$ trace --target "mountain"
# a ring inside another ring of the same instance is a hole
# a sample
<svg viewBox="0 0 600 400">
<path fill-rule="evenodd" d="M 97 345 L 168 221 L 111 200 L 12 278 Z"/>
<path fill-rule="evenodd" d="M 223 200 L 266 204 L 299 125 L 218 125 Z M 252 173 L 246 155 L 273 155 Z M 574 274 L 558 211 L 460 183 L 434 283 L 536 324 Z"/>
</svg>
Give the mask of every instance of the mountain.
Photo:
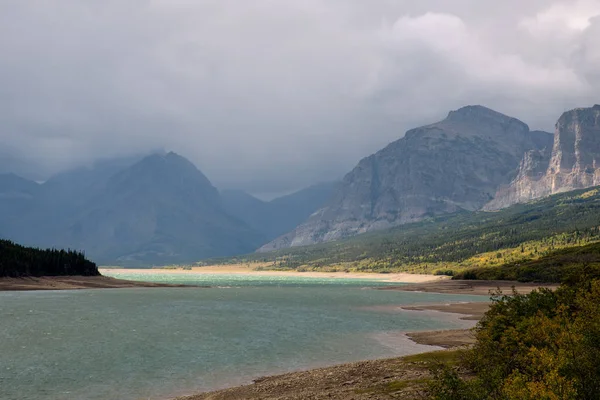
<svg viewBox="0 0 600 400">
<path fill-rule="evenodd" d="M 17 200 L 21 201 L 25 200 L 29 200 L 33 198 L 39 193 L 40 187 L 38 183 L 22 178 L 14 174 L 0 174 L 0 201 L 13 200 Z"/>
<path fill-rule="evenodd" d="M 579 108 L 564 113 L 557 122 L 552 149 L 532 150 L 526 153 L 522 161 L 517 175 L 509 184 L 499 189 L 494 199 L 485 208 L 489 210 L 496 210 L 517 203 L 521 203 L 553 194 L 567 191 L 599 185 L 600 181 L 600 105 L 596 105 L 590 108 Z"/>
<path fill-rule="evenodd" d="M 96 191 L 102 188 L 106 181 L 115 174 L 127 168 L 143 159 L 146 155 L 135 155 L 135 156 L 106 159 L 98 161 L 89 166 L 85 166 L 65 171 L 55 175 L 42 184 L 42 194 L 46 195 L 62 202 L 72 203 L 77 202 L 96 195 Z"/>
<path fill-rule="evenodd" d="M 104 264 L 108 263 L 128 266 L 193 262 L 206 257 L 250 252 L 266 241 L 263 236 L 226 212 L 220 195 L 207 178 L 189 161 L 174 153 L 150 155 L 136 162 L 112 163 L 89 169 L 82 169 L 63 174 L 46 182 L 34 200 L 35 207 L 19 217 L 19 225 L 10 227 L 8 238 L 35 246 L 83 249 L 87 255 Z"/>
<path fill-rule="evenodd" d="M 194 165 L 184 158 L 173 153 L 165 155 L 152 155 L 111 177 L 106 184 L 101 194 L 84 208 L 69 227 L 64 240 L 86 250 L 88 254 L 101 261 L 114 260 L 121 264 L 193 262 L 205 257 L 223 254 L 234 254 L 253 251 L 264 239 L 241 221 L 227 214 L 222 204 L 218 191 Z"/>
<path fill-rule="evenodd" d="M 57 228 L 72 218 L 74 214 L 83 208 L 102 193 L 106 183 L 111 176 L 141 160 L 143 156 L 137 156 L 107 159 L 98 161 L 89 166 L 81 167 L 70 170 L 54 175 L 42 184 L 38 185 L 38 189 L 30 202 L 30 207 L 15 214 L 14 222 L 6 230 L 13 239 L 37 246 L 46 247 L 55 244 L 48 239 L 54 237 L 57 233 Z M 0 181 L 0 188 L 5 187 Z M 35 225 L 35 229 L 30 228 Z"/>
<path fill-rule="evenodd" d="M 552 138 L 550 134 L 537 131 L 531 132 L 526 124 L 518 120 L 481 106 L 468 106 L 450 113 L 443 121 L 408 131 L 405 136 L 376 153 L 362 160 L 343 180 L 328 203 L 297 228 L 259 249 L 264 252 L 281 248 L 306 245 L 329 241 L 421 220 L 426 217 L 463 210 L 478 210 L 491 200 L 500 185 L 509 183 L 514 177 L 524 153 L 530 150 L 540 150 L 550 145 Z"/>
<path fill-rule="evenodd" d="M 336 183 L 320 183 L 268 202 L 260 200 L 242 191 L 228 190 L 221 193 L 226 210 L 232 215 L 240 219 L 257 231 L 261 232 L 268 242 L 291 230 L 307 219 L 316 211 L 325 204 L 333 192 Z"/>
<path fill-rule="evenodd" d="M 5 231 L 9 231 L 9 227 L 19 222 L 18 217 L 29 210 L 34 205 L 34 200 L 40 191 L 40 185 L 35 182 L 30 181 L 13 174 L 0 174 L 0 235 Z"/>
</svg>

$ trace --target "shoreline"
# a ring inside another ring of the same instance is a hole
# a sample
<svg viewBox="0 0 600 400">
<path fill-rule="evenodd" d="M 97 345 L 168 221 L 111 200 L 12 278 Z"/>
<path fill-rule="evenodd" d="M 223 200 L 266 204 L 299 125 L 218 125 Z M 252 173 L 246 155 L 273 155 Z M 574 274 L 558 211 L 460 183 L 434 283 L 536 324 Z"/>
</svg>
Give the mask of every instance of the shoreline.
<svg viewBox="0 0 600 400">
<path fill-rule="evenodd" d="M 465 280 L 445 280 L 434 282 L 430 281 L 400 286 L 390 286 L 377 288 L 377 290 L 394 290 L 414 292 L 421 292 L 447 294 L 478 295 L 489 295 L 496 292 L 499 288 L 503 294 L 512 294 L 513 286 L 519 294 L 526 294 L 537 288 L 546 288 L 554 290 L 561 285 L 555 284 L 548 284 L 528 282 L 506 281 Z"/>
<path fill-rule="evenodd" d="M 324 398 L 341 400 L 351 398 L 356 400 L 400 398 L 407 399 L 422 399 L 427 380 L 431 378 L 429 367 L 442 360 L 452 363 L 459 358 L 462 350 L 474 344 L 475 338 L 471 328 L 430 331 L 397 332 L 417 344 L 432 346 L 432 351 L 408 356 L 364 361 L 264 377 L 253 380 L 250 384 L 175 398 L 174 400 L 217 400 L 240 399 L 273 400 L 315 398 Z M 511 293 L 513 285 L 518 293 L 527 293 L 540 287 L 555 288 L 559 285 L 550 285 L 501 281 L 454 281 L 446 280 L 442 282 L 433 282 L 380 289 L 455 294 L 470 294 L 487 295 L 499 288 L 505 293 Z M 403 312 L 437 312 L 445 314 L 458 314 L 460 319 L 476 324 L 491 305 L 491 301 L 441 304 L 443 303 L 395 307 Z M 445 349 L 435 351 L 435 347 L 441 347 Z"/>
<path fill-rule="evenodd" d="M 135 281 L 123 280 L 101 275 L 102 276 L 58 276 L 28 277 L 12 278 L 6 277 L 0 278 L 0 291 L 28 291 L 51 290 L 55 291 L 62 290 L 104 289 L 129 288 L 172 288 L 176 287 L 181 288 L 186 287 L 190 288 L 194 287 L 197 288 L 201 286 L 167 284 Z"/>
<path fill-rule="evenodd" d="M 438 359 L 456 359 L 460 354 L 455 350 L 443 350 L 400 357 L 363 361 L 257 378 L 247 385 L 187 396 L 176 397 L 172 400 L 229 400 L 233 399 L 272 400 L 334 399 L 341 400 L 352 399 L 356 400 L 401 398 L 406 399 L 422 399 L 424 384 L 431 376 L 428 367 Z"/>
<path fill-rule="evenodd" d="M 308 271 L 304 272 L 294 271 L 258 270 L 250 266 L 238 264 L 238 265 L 194 267 L 188 270 L 180 269 L 139 269 L 99 268 L 101 274 L 105 272 L 116 275 L 123 274 L 164 274 L 187 275 L 237 275 L 279 277 L 285 276 L 292 277 L 321 278 L 333 278 L 352 279 L 373 280 L 386 282 L 409 283 L 420 283 L 437 282 L 449 280 L 448 276 L 441 276 L 421 274 L 399 273 L 388 273 L 390 274 L 359 272 L 330 272 Z"/>
<path fill-rule="evenodd" d="M 470 328 L 432 331 L 421 331 L 415 332 L 399 331 L 392 334 L 406 338 L 416 344 L 428 346 L 431 350 L 406 356 L 361 361 L 274 375 L 253 379 L 251 383 L 227 388 L 174 398 L 173 400 L 217 400 L 240 399 L 272 400 L 316 398 L 341 399 L 351 398 L 356 400 L 371 399 L 388 399 L 394 397 L 406 399 L 421 399 L 426 380 L 431 378 L 428 366 L 442 359 L 455 359 L 460 355 L 461 349 L 474 343 L 474 337 Z M 469 303 L 433 304 L 395 307 L 396 312 L 436 312 L 447 314 L 460 315 L 459 319 L 473 322 L 479 319 L 489 306 L 490 302 L 473 302 Z"/>
</svg>

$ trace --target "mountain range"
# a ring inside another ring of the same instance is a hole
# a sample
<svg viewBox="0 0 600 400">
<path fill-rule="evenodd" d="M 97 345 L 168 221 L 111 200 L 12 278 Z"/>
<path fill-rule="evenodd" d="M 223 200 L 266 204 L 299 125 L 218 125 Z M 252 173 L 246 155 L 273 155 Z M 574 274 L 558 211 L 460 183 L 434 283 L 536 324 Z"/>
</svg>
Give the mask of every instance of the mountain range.
<svg viewBox="0 0 600 400">
<path fill-rule="evenodd" d="M 269 251 L 287 247 L 307 245 L 335 240 L 367 232 L 419 221 L 423 218 L 463 210 L 476 211 L 491 201 L 500 186 L 508 183 L 515 177 L 519 163 L 525 153 L 532 150 L 540 151 L 552 145 L 552 134 L 532 130 L 523 122 L 481 106 L 468 106 L 452 112 L 442 121 L 408 131 L 402 138 L 390 144 L 378 152 L 361 160 L 353 170 L 346 175 L 329 202 L 297 228 L 262 247 L 259 251 Z"/>
<path fill-rule="evenodd" d="M 0 176 L 0 237 L 40 247 L 66 247 L 85 251 L 87 256 L 102 264 L 140 266 L 195 262 L 205 258 L 267 251 L 327 242 L 458 212 L 491 211 L 561 192 L 600 185 L 600 109 L 599 105 L 565 112 L 557 122 L 554 134 L 532 130 L 524 122 L 476 104 L 452 111 L 441 121 L 411 130 L 381 150 L 365 158 L 338 183 L 321 183 L 271 201 L 262 201 L 242 191 L 232 190 L 218 191 L 204 174 L 186 159 L 174 153 L 162 153 L 99 162 L 91 166 L 61 173 L 40 184 L 9 174 Z"/>
<path fill-rule="evenodd" d="M 0 236 L 29 245 L 80 249 L 99 263 L 131 266 L 196 262 L 203 258 L 251 252 L 274 237 L 292 228 L 324 203 L 330 184 L 319 185 L 266 203 L 245 193 L 230 192 L 222 196 L 205 175 L 186 159 L 174 153 L 168 153 L 100 162 L 88 168 L 80 168 L 57 175 L 40 185 L 14 175 L 0 175 Z M 243 207 L 245 201 L 258 207 Z M 262 213 L 259 220 L 253 218 L 258 211 Z"/>
</svg>

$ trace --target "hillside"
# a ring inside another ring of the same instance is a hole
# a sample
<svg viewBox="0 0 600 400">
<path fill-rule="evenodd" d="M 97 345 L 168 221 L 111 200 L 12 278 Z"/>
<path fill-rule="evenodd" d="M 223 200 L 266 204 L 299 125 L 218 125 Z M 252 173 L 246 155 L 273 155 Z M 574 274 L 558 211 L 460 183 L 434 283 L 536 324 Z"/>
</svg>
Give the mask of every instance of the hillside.
<svg viewBox="0 0 600 400">
<path fill-rule="evenodd" d="M 29 277 L 52 276 L 70 276 L 74 275 L 87 276 L 99 276 L 100 274 L 95 264 L 85 258 L 83 254 L 78 252 L 52 249 L 43 250 L 21 246 L 9 241 L 4 240 L 0 240 L 0 277 Z"/>
<path fill-rule="evenodd" d="M 0 174 L 0 234 L 10 225 L 18 222 L 18 218 L 22 213 L 26 212 L 33 207 L 34 199 L 40 192 L 40 185 L 34 182 L 24 179 L 13 174 Z"/>
<path fill-rule="evenodd" d="M 588 245 L 571 247 L 553 251 L 547 255 L 535 260 L 524 260 L 510 263 L 495 267 L 470 269 L 456 275 L 454 279 L 503 280 L 530 282 L 559 283 L 577 277 L 586 276 L 593 278 L 600 279 L 600 243 L 593 243 Z"/>
<path fill-rule="evenodd" d="M 558 248 L 574 246 L 600 240 L 600 188 L 558 194 L 529 204 L 519 204 L 497 212 L 461 212 L 429 219 L 383 231 L 368 233 L 340 241 L 218 260 L 209 260 L 209 262 L 273 262 L 273 268 L 290 269 L 316 269 L 370 271 L 406 271 L 420 273 L 451 273 L 448 269 L 457 271 L 472 267 L 491 267 L 528 258 L 532 259 L 539 258 Z"/>
<path fill-rule="evenodd" d="M 316 211 L 325 204 L 331 195 L 336 184 L 328 182 L 314 185 L 285 196 L 279 197 L 270 201 L 262 201 L 242 191 L 232 190 L 223 191 L 221 195 L 227 212 L 243 221 L 255 230 L 264 235 L 267 242 L 283 234 L 288 232 L 307 219 Z"/>
</svg>

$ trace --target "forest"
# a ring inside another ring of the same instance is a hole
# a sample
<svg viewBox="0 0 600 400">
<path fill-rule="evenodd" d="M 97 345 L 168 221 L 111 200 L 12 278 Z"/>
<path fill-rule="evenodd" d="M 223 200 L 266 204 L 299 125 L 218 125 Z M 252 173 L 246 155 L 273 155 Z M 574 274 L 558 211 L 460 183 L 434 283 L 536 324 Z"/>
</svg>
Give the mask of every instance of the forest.
<svg viewBox="0 0 600 400">
<path fill-rule="evenodd" d="M 86 259 L 83 253 L 69 250 L 48 249 L 44 250 L 35 248 L 25 247 L 6 240 L 0 240 L 0 277 L 59 276 L 68 276 L 72 275 L 87 276 L 96 276 L 100 275 L 96 264 Z"/>
</svg>

